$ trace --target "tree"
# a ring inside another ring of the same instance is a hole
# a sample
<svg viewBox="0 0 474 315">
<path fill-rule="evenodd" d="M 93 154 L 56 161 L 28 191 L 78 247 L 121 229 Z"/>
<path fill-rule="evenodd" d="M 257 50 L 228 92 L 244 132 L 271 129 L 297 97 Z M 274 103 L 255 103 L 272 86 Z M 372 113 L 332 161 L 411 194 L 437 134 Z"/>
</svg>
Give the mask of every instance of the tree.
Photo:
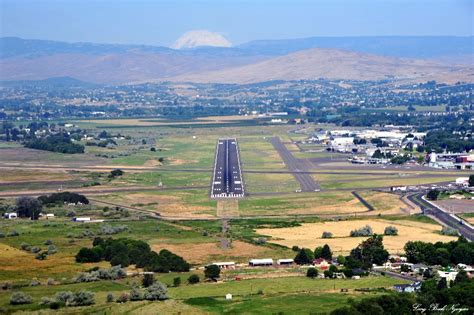
<svg viewBox="0 0 474 315">
<path fill-rule="evenodd" d="M 298 253 L 294 259 L 295 263 L 299 264 L 300 265 L 311 264 L 314 258 L 313 254 L 311 250 L 306 248 L 302 248 Z"/>
<path fill-rule="evenodd" d="M 456 276 L 455 279 L 454 283 L 457 284 L 470 281 L 469 277 L 468 276 L 466 271 L 464 270 L 460 270 Z"/>
<path fill-rule="evenodd" d="M 200 282 L 200 279 L 198 275 L 194 274 L 193 274 L 189 276 L 188 281 L 189 284 L 195 284 Z"/>
<path fill-rule="evenodd" d="M 473 187 L 474 185 L 474 175 L 470 175 L 469 177 L 469 181 L 468 182 L 470 187 Z"/>
<path fill-rule="evenodd" d="M 175 287 L 179 287 L 181 283 L 181 278 L 179 277 L 175 277 L 173 280 L 173 286 Z"/>
<path fill-rule="evenodd" d="M 129 297 L 131 302 L 132 301 L 138 301 L 143 300 L 143 295 L 139 289 L 135 287 L 130 291 Z"/>
<path fill-rule="evenodd" d="M 322 238 L 331 238 L 333 237 L 333 233 L 329 232 L 323 232 L 322 234 Z"/>
<path fill-rule="evenodd" d="M 346 259 L 343 255 L 339 255 L 337 258 L 337 262 L 342 265 L 344 265 L 346 261 Z"/>
<path fill-rule="evenodd" d="M 440 192 L 441 191 L 435 190 L 430 190 L 427 195 L 427 198 L 431 200 L 437 200 L 439 196 Z"/>
<path fill-rule="evenodd" d="M 167 289 L 165 285 L 159 282 L 155 282 L 155 283 L 147 288 L 144 297 L 147 300 L 152 300 L 150 301 L 157 300 L 164 300 L 168 299 L 167 293 Z"/>
<path fill-rule="evenodd" d="M 212 265 L 205 266 L 204 276 L 209 279 L 214 279 L 219 278 L 220 274 L 220 268 L 216 265 L 212 264 Z"/>
<path fill-rule="evenodd" d="M 316 249 L 315 247 L 314 253 L 314 257 L 315 259 L 323 257 L 322 256 L 323 247 L 319 246 Z"/>
<path fill-rule="evenodd" d="M 40 202 L 35 198 L 29 197 L 21 197 L 16 200 L 16 211 L 19 217 L 29 217 L 33 220 L 37 220 L 42 210 L 42 206 Z"/>
<path fill-rule="evenodd" d="M 152 274 L 147 274 L 149 273 L 145 274 L 144 275 L 144 279 L 143 277 L 142 283 L 144 287 L 148 287 L 152 285 L 153 284 L 155 280 L 154 279 L 154 275 Z"/>
<path fill-rule="evenodd" d="M 318 273 L 318 270 L 316 268 L 312 267 L 310 268 L 308 268 L 307 271 L 306 276 L 310 278 L 314 278 L 317 277 Z"/>
<path fill-rule="evenodd" d="M 439 290 L 446 289 L 447 287 L 447 282 L 446 278 L 442 278 L 438 281 L 437 288 Z"/>
<path fill-rule="evenodd" d="M 332 253 L 330 247 L 326 244 L 322 247 L 321 258 L 327 259 L 328 260 L 332 260 Z"/>
<path fill-rule="evenodd" d="M 110 263 L 112 266 L 116 266 L 119 265 L 123 267 L 126 267 L 130 265 L 130 261 L 128 256 L 126 252 L 121 252 L 112 257 L 111 261 L 110 259 Z"/>
</svg>

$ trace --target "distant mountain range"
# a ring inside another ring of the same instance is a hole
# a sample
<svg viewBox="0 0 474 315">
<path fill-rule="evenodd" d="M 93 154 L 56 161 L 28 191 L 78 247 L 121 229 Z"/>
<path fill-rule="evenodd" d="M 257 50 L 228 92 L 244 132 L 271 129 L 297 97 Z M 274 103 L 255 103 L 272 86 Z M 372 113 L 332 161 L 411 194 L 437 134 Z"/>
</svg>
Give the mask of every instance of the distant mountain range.
<svg viewBox="0 0 474 315">
<path fill-rule="evenodd" d="M 303 39 L 253 41 L 234 47 L 200 47 L 192 49 L 179 50 L 163 47 L 140 45 L 124 45 L 81 43 L 70 43 L 42 40 L 29 40 L 12 37 L 0 38 L 0 80 L 41 80 L 58 77 L 69 77 L 86 82 L 108 84 L 120 84 L 155 81 L 181 81 L 242 83 L 257 82 L 275 79 L 288 80 L 319 78 L 370 80 L 388 78 L 397 78 L 415 80 L 435 79 L 448 82 L 457 81 L 474 81 L 474 37 L 400 37 L 315 37 Z"/>
</svg>

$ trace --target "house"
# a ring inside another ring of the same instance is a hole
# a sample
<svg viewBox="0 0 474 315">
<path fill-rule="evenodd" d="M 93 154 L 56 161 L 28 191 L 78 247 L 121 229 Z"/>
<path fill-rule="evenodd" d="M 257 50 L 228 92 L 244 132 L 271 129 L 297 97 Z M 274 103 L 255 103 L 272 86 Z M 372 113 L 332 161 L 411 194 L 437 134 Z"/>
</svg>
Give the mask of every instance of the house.
<svg viewBox="0 0 474 315">
<path fill-rule="evenodd" d="M 313 265 L 320 268 L 324 270 L 329 268 L 330 263 L 325 259 L 323 258 L 318 258 L 314 260 L 313 261 Z"/>
<path fill-rule="evenodd" d="M 235 269 L 235 262 L 214 262 L 213 265 L 217 265 L 220 269 Z"/>
<path fill-rule="evenodd" d="M 269 258 L 265 258 L 267 259 L 251 259 L 249 262 L 249 266 L 272 266 L 273 264 L 273 259 Z"/>
<path fill-rule="evenodd" d="M 430 268 L 427 265 L 423 264 L 414 264 L 411 269 L 414 271 L 412 272 L 418 273 L 422 273 L 426 270 Z"/>
<path fill-rule="evenodd" d="M 294 262 L 294 260 L 292 259 L 278 259 L 277 262 L 278 265 L 292 265 Z"/>
<path fill-rule="evenodd" d="M 7 219 L 14 219 L 18 217 L 16 212 L 12 212 L 8 213 L 8 212 L 4 214 L 4 217 Z"/>
<path fill-rule="evenodd" d="M 458 271 L 446 271 L 438 270 L 438 274 L 440 278 L 445 278 L 447 283 L 451 282 L 449 281 L 454 281 L 458 273 Z"/>
<path fill-rule="evenodd" d="M 412 293 L 417 291 L 421 289 L 421 281 L 417 281 L 411 284 L 398 284 L 394 285 L 394 289 L 398 292 L 403 293 Z"/>
</svg>

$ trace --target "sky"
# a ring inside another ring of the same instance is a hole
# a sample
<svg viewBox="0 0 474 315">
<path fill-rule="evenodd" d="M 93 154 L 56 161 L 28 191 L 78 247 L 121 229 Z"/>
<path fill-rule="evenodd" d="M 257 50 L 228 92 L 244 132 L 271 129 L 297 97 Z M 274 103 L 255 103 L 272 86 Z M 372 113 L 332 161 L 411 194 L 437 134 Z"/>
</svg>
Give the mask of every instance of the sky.
<svg viewBox="0 0 474 315">
<path fill-rule="evenodd" d="M 119 43 L 169 46 L 185 32 L 193 30 L 207 30 L 221 34 L 235 45 L 253 40 L 300 38 L 315 36 L 439 35 L 465 36 L 474 34 L 474 0 L 328 0 L 322 1 L 312 0 L 154 0 L 0 0 L 0 36 L 14 36 L 31 39 L 43 39 L 73 42 Z"/>
</svg>

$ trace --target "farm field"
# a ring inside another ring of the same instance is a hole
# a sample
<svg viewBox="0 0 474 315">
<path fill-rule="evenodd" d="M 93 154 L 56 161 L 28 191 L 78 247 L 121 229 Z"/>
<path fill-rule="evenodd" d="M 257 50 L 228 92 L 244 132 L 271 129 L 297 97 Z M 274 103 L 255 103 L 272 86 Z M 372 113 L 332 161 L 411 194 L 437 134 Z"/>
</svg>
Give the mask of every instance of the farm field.
<svg viewBox="0 0 474 315">
<path fill-rule="evenodd" d="M 434 243 L 438 241 L 447 242 L 458 238 L 440 234 L 441 226 L 437 224 L 426 223 L 400 219 L 395 221 L 391 220 L 379 219 L 359 219 L 340 221 L 329 221 L 317 223 L 304 223 L 300 226 L 296 227 L 280 228 L 264 228 L 255 230 L 259 234 L 266 235 L 272 238 L 269 242 L 289 247 L 295 245 L 313 249 L 327 243 L 336 254 L 347 254 L 367 237 L 350 237 L 349 232 L 369 224 L 373 229 L 374 233 L 383 235 L 385 227 L 390 226 L 395 226 L 398 230 L 398 236 L 384 236 L 384 247 L 391 253 L 402 253 L 405 243 L 412 240 L 417 240 Z M 323 239 L 321 236 L 323 232 L 329 232 L 333 233 L 333 238 L 329 238 Z"/>
</svg>

